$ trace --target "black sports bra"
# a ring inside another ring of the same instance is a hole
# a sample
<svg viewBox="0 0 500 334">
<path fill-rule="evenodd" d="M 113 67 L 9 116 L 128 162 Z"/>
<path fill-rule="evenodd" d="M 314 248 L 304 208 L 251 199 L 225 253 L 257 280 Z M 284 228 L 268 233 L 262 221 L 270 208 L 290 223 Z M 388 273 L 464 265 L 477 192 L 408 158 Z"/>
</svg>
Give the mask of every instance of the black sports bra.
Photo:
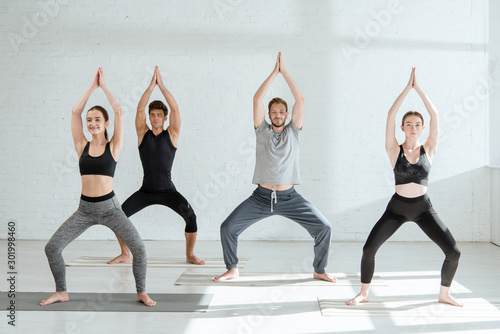
<svg viewBox="0 0 500 334">
<path fill-rule="evenodd" d="M 412 183 L 412 182 L 426 186 L 428 185 L 428 177 L 430 172 L 431 166 L 425 152 L 423 145 L 421 146 L 420 151 L 420 157 L 416 164 L 412 164 L 406 159 L 402 145 L 400 145 L 400 150 L 399 155 L 394 168 L 395 181 L 396 185 Z"/>
<path fill-rule="evenodd" d="M 90 142 L 88 142 L 83 151 L 79 160 L 79 167 L 81 175 L 100 175 L 111 176 L 113 178 L 117 162 L 114 159 L 111 153 L 109 141 L 106 145 L 104 153 L 101 156 L 97 157 L 90 156 L 88 152 L 89 148 Z"/>
</svg>

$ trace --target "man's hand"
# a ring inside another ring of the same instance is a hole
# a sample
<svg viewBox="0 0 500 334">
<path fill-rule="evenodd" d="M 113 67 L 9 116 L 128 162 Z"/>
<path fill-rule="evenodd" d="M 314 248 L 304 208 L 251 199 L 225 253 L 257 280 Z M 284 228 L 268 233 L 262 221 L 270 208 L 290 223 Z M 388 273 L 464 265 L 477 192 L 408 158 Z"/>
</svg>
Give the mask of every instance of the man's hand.
<svg viewBox="0 0 500 334">
<path fill-rule="evenodd" d="M 162 78 L 160 73 L 159 68 L 157 65 L 155 68 L 156 82 L 158 86 L 164 86 L 163 83 Z"/>
</svg>

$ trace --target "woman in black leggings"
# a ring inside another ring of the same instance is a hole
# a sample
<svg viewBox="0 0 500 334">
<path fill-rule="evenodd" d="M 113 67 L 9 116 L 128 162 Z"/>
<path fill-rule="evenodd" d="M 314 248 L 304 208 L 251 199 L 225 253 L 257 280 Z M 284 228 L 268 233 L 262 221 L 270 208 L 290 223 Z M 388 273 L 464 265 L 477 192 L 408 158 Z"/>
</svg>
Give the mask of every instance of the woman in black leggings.
<svg viewBox="0 0 500 334">
<path fill-rule="evenodd" d="M 446 256 L 441 272 L 441 287 L 438 301 L 456 306 L 463 306 L 448 293 L 459 262 L 460 252 L 453 237 L 448 229 L 439 218 L 433 207 L 427 194 L 428 175 L 431 168 L 431 163 L 437 149 L 439 133 L 439 123 L 438 112 L 430 100 L 422 91 L 418 85 L 413 67 L 408 85 L 395 101 L 388 114 L 386 132 L 386 150 L 394 170 L 396 185 L 396 192 L 391 199 L 386 210 L 371 232 L 363 248 L 363 253 L 361 265 L 361 292 L 354 298 L 346 303 L 351 306 L 369 301 L 368 293 L 375 266 L 375 255 L 380 246 L 395 233 L 398 228 L 407 221 L 415 221 L 425 234 L 441 248 Z M 396 115 L 405 97 L 413 87 L 422 99 L 430 116 L 430 127 L 429 136 L 422 146 L 419 142 L 419 138 L 425 127 L 422 115 L 415 111 L 409 111 L 404 115 L 401 127 L 406 137 L 405 142 L 400 146 L 395 138 L 396 120 Z"/>
</svg>

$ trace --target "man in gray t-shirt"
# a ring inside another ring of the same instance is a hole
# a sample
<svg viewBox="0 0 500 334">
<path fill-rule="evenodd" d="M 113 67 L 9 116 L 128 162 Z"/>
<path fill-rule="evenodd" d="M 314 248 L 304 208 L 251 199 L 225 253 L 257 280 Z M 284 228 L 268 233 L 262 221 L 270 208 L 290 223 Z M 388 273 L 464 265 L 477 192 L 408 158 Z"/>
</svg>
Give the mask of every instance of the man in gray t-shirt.
<svg viewBox="0 0 500 334">
<path fill-rule="evenodd" d="M 337 281 L 325 272 L 328 257 L 331 235 L 331 224 L 315 207 L 294 190 L 294 184 L 300 184 L 299 161 L 300 132 L 302 128 L 304 113 L 304 98 L 300 90 L 287 72 L 284 66 L 281 53 L 279 54 L 274 70 L 259 88 L 254 97 L 253 107 L 254 113 L 254 127 L 256 134 L 256 164 L 253 179 L 253 183 L 258 185 L 257 189 L 228 216 L 221 226 L 221 239 L 227 271 L 213 281 L 223 281 L 239 277 L 237 250 L 237 238 L 247 228 L 259 220 L 274 215 L 280 215 L 288 218 L 298 223 L 307 230 L 314 239 L 314 278 L 332 282 Z M 265 119 L 265 110 L 263 99 L 273 81 L 280 72 L 283 76 L 295 99 L 292 114 L 292 120 L 285 126 L 286 119 L 289 115 L 286 102 L 279 98 L 272 99 L 269 104 L 269 117 L 271 125 Z"/>
</svg>

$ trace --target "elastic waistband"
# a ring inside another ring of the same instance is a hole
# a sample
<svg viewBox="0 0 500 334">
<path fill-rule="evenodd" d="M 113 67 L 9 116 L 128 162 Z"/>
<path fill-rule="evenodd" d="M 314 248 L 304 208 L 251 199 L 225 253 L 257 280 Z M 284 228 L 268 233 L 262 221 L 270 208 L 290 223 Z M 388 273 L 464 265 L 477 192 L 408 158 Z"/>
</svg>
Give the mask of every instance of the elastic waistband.
<svg viewBox="0 0 500 334">
<path fill-rule="evenodd" d="M 290 187 L 292 188 L 286 190 L 280 191 L 275 191 L 277 196 L 286 195 L 290 194 L 295 191 L 294 186 Z M 258 185 L 257 190 L 259 190 L 259 192 L 261 192 L 267 195 L 270 195 L 273 191 L 272 189 L 268 189 Z"/>
<path fill-rule="evenodd" d="M 101 202 L 109 199 L 115 196 L 114 191 L 111 191 L 111 192 L 105 195 L 97 197 L 89 197 L 82 194 L 81 197 L 82 200 L 89 202 Z"/>
<path fill-rule="evenodd" d="M 393 196 L 393 198 L 407 203 L 415 203 L 426 199 L 429 198 L 428 194 L 427 193 L 421 196 L 416 197 L 412 198 L 404 197 L 396 193 Z"/>
<path fill-rule="evenodd" d="M 153 189 L 142 186 L 139 190 L 142 192 L 153 194 L 160 194 L 176 192 L 177 191 L 174 185 L 172 188 L 166 189 Z"/>
</svg>

